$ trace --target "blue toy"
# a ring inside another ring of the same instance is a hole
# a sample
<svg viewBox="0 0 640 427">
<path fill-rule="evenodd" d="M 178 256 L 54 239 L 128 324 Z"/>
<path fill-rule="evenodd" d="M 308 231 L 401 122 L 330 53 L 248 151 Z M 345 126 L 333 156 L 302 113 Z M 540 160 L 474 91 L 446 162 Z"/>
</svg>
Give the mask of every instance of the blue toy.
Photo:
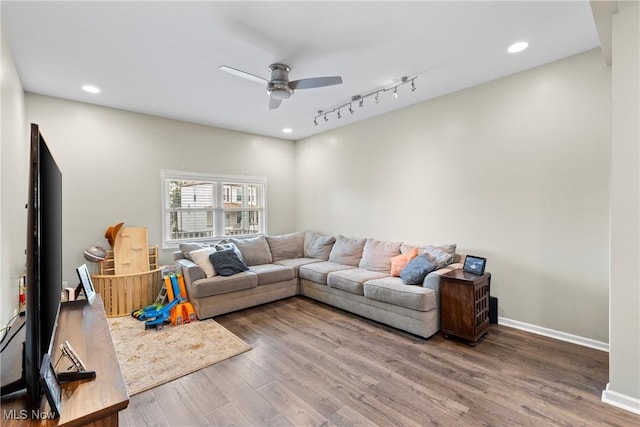
<svg viewBox="0 0 640 427">
<path fill-rule="evenodd" d="M 145 311 L 137 318 L 140 320 L 145 320 L 145 329 L 155 328 L 160 330 L 164 325 L 165 323 L 169 323 L 170 314 L 171 310 L 180 302 L 176 299 L 175 299 L 168 304 L 158 309 L 154 306 L 148 306 L 151 308 L 149 311 Z"/>
<path fill-rule="evenodd" d="M 163 305 L 157 302 L 132 312 L 131 315 L 137 319 L 145 322 L 145 329 L 162 329 L 165 324 L 172 323 L 176 324 L 173 317 L 176 317 L 176 310 L 173 309 L 186 301 L 181 295 L 179 282 L 175 274 L 164 274 L 164 281 L 166 292 L 170 300 L 169 304 Z M 183 324 L 181 315 L 178 324 Z"/>
</svg>

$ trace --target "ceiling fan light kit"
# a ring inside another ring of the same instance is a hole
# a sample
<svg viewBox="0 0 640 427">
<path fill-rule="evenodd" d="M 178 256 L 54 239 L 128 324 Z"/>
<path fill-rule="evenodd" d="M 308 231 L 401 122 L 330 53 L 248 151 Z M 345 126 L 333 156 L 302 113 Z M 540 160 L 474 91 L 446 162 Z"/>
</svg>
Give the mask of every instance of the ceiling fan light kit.
<svg viewBox="0 0 640 427">
<path fill-rule="evenodd" d="M 282 101 L 290 98 L 294 94 L 294 90 L 316 88 L 340 84 L 342 83 L 342 78 L 338 76 L 321 77 L 311 78 L 289 81 L 289 73 L 291 68 L 285 64 L 279 63 L 274 63 L 269 66 L 269 70 L 271 74 L 270 80 L 267 80 L 253 74 L 224 65 L 220 66 L 219 69 L 249 80 L 266 85 L 266 90 L 269 97 L 269 109 L 277 109 L 280 105 Z"/>
<path fill-rule="evenodd" d="M 410 77 L 404 76 L 398 81 L 384 87 L 370 91 L 362 95 L 355 95 L 348 101 L 335 107 L 323 110 L 318 110 L 318 114 L 314 118 L 313 122 L 315 126 L 318 126 L 318 117 L 323 117 L 325 122 L 328 122 L 327 114 L 335 113 L 338 119 L 342 118 L 341 109 L 349 107 L 348 108 L 349 113 L 353 114 L 352 104 L 358 101 L 359 108 L 363 107 L 365 98 L 371 97 L 373 96 L 376 104 L 380 102 L 380 94 L 390 91 L 393 91 L 393 98 L 399 97 L 398 88 L 410 83 L 410 91 L 413 92 L 416 90 L 415 82 L 416 76 Z"/>
</svg>

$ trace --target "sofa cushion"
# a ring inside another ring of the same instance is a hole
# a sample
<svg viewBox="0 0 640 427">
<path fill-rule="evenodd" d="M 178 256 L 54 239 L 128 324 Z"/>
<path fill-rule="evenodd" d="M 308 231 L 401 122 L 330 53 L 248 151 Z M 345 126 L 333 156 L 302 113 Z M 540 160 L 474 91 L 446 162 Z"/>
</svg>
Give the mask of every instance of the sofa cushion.
<svg viewBox="0 0 640 427">
<path fill-rule="evenodd" d="M 231 276 L 248 270 L 248 268 L 242 260 L 237 255 L 233 250 L 215 251 L 209 255 L 210 260 L 213 265 L 216 272 L 222 276 Z"/>
<path fill-rule="evenodd" d="M 264 264 L 268 264 L 272 262 L 272 258 L 268 243 L 264 236 L 257 236 L 259 237 L 244 239 L 237 239 L 233 238 L 229 240 L 234 243 L 239 249 L 242 254 L 244 261 L 248 266 Z"/>
<path fill-rule="evenodd" d="M 435 264 L 437 270 L 441 268 L 453 263 L 455 254 L 456 244 L 448 244 L 437 247 L 431 245 L 427 246 L 423 252 L 431 262 Z"/>
<path fill-rule="evenodd" d="M 179 244 L 179 248 L 185 258 L 189 260 L 193 260 L 192 259 L 190 255 L 190 252 L 200 249 L 205 248 L 210 246 L 208 245 L 203 243 L 193 242 L 184 242 L 186 243 L 181 243 Z"/>
<path fill-rule="evenodd" d="M 422 283 L 429 272 L 436 270 L 436 265 L 427 258 L 425 254 L 420 254 L 411 260 L 400 272 L 400 277 L 405 285 L 418 285 Z"/>
<path fill-rule="evenodd" d="M 189 298 L 200 298 L 252 288 L 258 286 L 258 277 L 254 272 L 246 271 L 232 276 L 225 277 L 220 275 L 209 278 L 200 279 L 192 283 L 189 289 Z"/>
<path fill-rule="evenodd" d="M 322 259 L 304 258 L 297 258 L 293 259 L 285 259 L 277 261 L 274 261 L 274 264 L 282 265 L 291 267 L 294 269 L 295 277 L 299 277 L 299 268 L 304 265 L 313 263 L 322 262 Z"/>
<path fill-rule="evenodd" d="M 299 268 L 299 277 L 321 284 L 326 285 L 327 283 L 327 275 L 332 272 L 342 270 L 351 269 L 355 267 L 333 263 L 329 261 L 323 261 L 321 262 L 313 263 L 304 265 Z"/>
<path fill-rule="evenodd" d="M 420 286 L 412 286 L 403 284 L 401 279 L 396 277 L 389 277 L 385 278 L 370 280 L 364 283 L 363 290 L 364 296 L 370 299 L 395 305 L 419 311 L 429 311 L 436 308 L 436 293 L 434 290 L 425 288 Z"/>
<path fill-rule="evenodd" d="M 261 265 L 256 265 L 249 267 L 250 271 L 256 273 L 258 277 L 258 285 L 264 285 L 289 280 L 295 278 L 295 272 L 293 267 L 273 264 L 263 264 Z"/>
<path fill-rule="evenodd" d="M 392 257 L 391 262 L 391 268 L 390 275 L 395 277 L 399 277 L 402 269 L 414 258 L 418 255 L 418 248 L 413 248 L 407 252 L 396 256 Z"/>
<path fill-rule="evenodd" d="M 362 257 L 363 250 L 366 240 L 361 239 L 350 238 L 340 235 L 336 237 L 336 241 L 329 256 L 329 261 L 333 263 L 357 267 Z"/>
<path fill-rule="evenodd" d="M 358 267 L 373 271 L 380 272 L 389 274 L 391 267 L 391 258 L 400 254 L 401 242 L 386 242 L 368 238 L 364 246 L 361 259 Z"/>
<path fill-rule="evenodd" d="M 351 268 L 353 269 L 340 270 L 329 273 L 327 277 L 327 285 L 333 288 L 340 289 L 344 291 L 359 295 L 363 295 L 363 283 L 369 280 L 381 278 L 389 276 L 386 273 L 376 272 L 361 268 Z"/>
<path fill-rule="evenodd" d="M 289 259 L 302 258 L 304 255 L 304 247 L 305 231 L 275 236 L 265 236 L 272 256 L 272 261 L 277 261 L 285 259 Z"/>
<path fill-rule="evenodd" d="M 323 235 L 312 231 L 306 231 L 304 239 L 304 257 L 309 258 L 314 258 L 326 261 L 328 260 L 332 249 L 336 240 L 335 237 Z"/>
<path fill-rule="evenodd" d="M 200 267 L 204 272 L 206 277 L 212 277 L 218 274 L 217 273 L 209 257 L 210 254 L 216 252 L 216 248 L 208 247 L 192 251 L 189 253 L 190 259 Z"/>
</svg>

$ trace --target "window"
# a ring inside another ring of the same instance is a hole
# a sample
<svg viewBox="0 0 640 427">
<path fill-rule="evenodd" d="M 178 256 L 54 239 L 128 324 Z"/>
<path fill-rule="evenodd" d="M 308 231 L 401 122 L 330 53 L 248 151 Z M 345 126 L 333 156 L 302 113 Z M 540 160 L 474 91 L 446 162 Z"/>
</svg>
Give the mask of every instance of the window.
<svg viewBox="0 0 640 427">
<path fill-rule="evenodd" d="M 265 233 L 266 178 L 255 177 L 215 175 L 177 171 L 163 170 L 161 174 L 163 193 L 163 247 L 167 248 L 176 247 L 179 242 L 199 240 L 209 240 L 231 236 L 247 236 Z"/>
</svg>

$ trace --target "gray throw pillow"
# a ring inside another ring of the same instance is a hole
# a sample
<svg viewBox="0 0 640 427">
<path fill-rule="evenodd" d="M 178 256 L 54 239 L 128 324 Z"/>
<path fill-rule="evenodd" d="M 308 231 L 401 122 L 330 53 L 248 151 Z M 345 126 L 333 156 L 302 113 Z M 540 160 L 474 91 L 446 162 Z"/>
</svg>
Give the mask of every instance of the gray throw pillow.
<svg viewBox="0 0 640 427">
<path fill-rule="evenodd" d="M 437 267 L 423 254 L 416 257 L 407 264 L 400 272 L 400 277 L 404 284 L 409 285 L 421 285 L 428 273 L 434 271 Z"/>
<path fill-rule="evenodd" d="M 430 261 L 434 263 L 437 269 L 442 268 L 454 262 L 454 258 L 456 246 L 455 244 L 449 244 L 447 245 L 442 245 L 438 247 L 431 245 L 427 246 L 423 252 Z"/>
<path fill-rule="evenodd" d="M 244 262 L 244 260 L 241 252 L 236 245 L 227 241 L 223 241 L 218 243 L 215 247 L 216 251 L 229 250 L 233 250 L 239 258 L 240 260 Z"/>
<path fill-rule="evenodd" d="M 246 264 L 244 264 L 233 250 L 224 250 L 215 252 L 209 255 L 209 258 L 217 273 L 222 276 L 229 276 L 243 272 L 249 269 Z"/>
</svg>

